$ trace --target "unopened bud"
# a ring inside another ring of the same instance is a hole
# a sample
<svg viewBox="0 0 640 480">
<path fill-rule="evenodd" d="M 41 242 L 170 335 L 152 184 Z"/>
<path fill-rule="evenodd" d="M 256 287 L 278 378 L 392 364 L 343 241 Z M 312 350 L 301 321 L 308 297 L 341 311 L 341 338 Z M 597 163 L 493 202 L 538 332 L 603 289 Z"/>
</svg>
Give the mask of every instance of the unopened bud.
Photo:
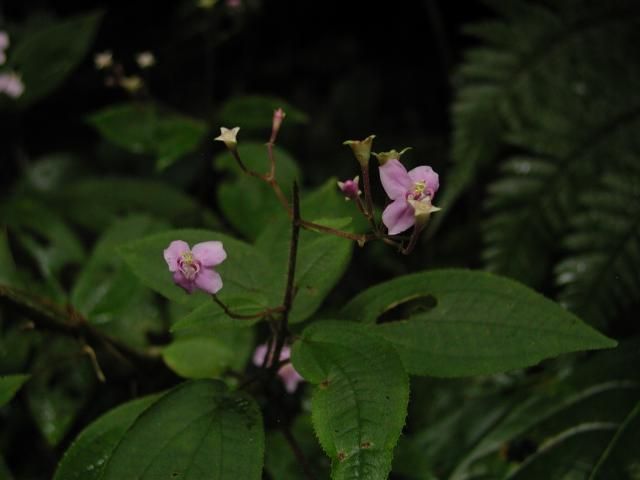
<svg viewBox="0 0 640 480">
<path fill-rule="evenodd" d="M 407 147 L 398 152 L 395 150 L 387 151 L 389 152 L 373 153 L 373 154 L 378 160 L 380 166 L 384 165 L 388 161 L 394 159 L 400 160 L 401 156 L 413 147 Z"/>
<path fill-rule="evenodd" d="M 230 129 L 223 127 L 220 128 L 221 134 L 213 140 L 225 142 L 226 147 L 230 150 L 235 150 L 237 146 L 237 142 L 236 137 L 241 127 L 237 127 Z"/>
<path fill-rule="evenodd" d="M 354 200 L 362 193 L 359 189 L 359 176 L 356 176 L 353 180 L 349 179 L 343 182 L 339 181 L 337 182 L 338 186 L 341 191 L 345 196 L 345 200 Z"/>
<path fill-rule="evenodd" d="M 282 123 L 286 116 L 286 112 L 283 111 L 282 108 L 279 108 L 274 111 L 272 122 L 272 132 L 271 134 L 270 143 L 274 143 L 276 139 L 280 129 Z"/>
<path fill-rule="evenodd" d="M 365 167 L 368 165 L 371 153 L 371 148 L 373 140 L 375 137 L 375 135 L 371 135 L 362 141 L 350 140 L 343 142 L 344 145 L 350 146 L 357 160 L 361 166 Z"/>
</svg>

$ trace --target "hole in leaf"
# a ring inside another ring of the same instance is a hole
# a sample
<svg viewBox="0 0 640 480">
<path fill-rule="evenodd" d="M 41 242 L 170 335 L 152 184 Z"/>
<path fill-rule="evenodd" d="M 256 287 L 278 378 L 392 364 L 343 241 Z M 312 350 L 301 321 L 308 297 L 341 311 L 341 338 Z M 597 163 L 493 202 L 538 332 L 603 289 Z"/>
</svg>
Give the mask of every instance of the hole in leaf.
<svg viewBox="0 0 640 480">
<path fill-rule="evenodd" d="M 433 309 L 437 306 L 437 299 L 431 294 L 425 295 L 416 295 L 405 299 L 390 305 L 381 315 L 379 315 L 376 321 L 377 324 L 394 322 L 395 321 L 404 320 L 414 315 L 427 312 Z"/>
</svg>

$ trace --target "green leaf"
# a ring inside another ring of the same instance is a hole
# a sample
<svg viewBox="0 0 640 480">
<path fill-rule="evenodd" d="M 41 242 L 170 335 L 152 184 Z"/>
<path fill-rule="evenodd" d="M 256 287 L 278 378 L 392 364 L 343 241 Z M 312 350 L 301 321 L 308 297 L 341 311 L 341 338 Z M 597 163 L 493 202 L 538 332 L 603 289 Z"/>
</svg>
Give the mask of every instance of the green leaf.
<svg viewBox="0 0 640 480">
<path fill-rule="evenodd" d="M 138 103 L 130 102 L 108 107 L 91 115 L 88 120 L 101 134 L 107 140 L 132 153 L 154 155 L 156 159 L 156 167 L 161 170 L 169 166 L 181 157 L 197 148 L 207 130 L 206 124 L 198 120 L 170 111 L 152 103 Z"/>
<path fill-rule="evenodd" d="M 0 407 L 1 407 L 8 403 L 13 397 L 25 382 L 29 379 L 30 375 L 15 374 L 17 375 L 9 375 L 0 377 Z"/>
<path fill-rule="evenodd" d="M 361 293 L 343 309 L 341 316 L 372 324 L 384 313 L 394 309 L 401 310 L 402 304 L 417 299 L 430 299 L 436 306 L 426 311 L 400 315 L 400 319 L 374 327 L 397 348 L 409 373 L 421 375 L 448 376 L 462 376 L 494 373 L 534 365 L 543 359 L 569 352 L 614 347 L 616 343 L 585 324 L 558 305 L 517 282 L 487 273 L 462 270 L 440 270 L 404 276 L 376 286 Z"/>
<path fill-rule="evenodd" d="M 179 336 L 171 344 L 164 348 L 162 355 L 166 364 L 179 375 L 186 378 L 207 378 L 218 377 L 226 370 L 230 368 L 236 371 L 242 371 L 252 351 L 254 335 L 252 329 L 228 327 L 212 328 L 190 330 L 188 334 Z"/>
<path fill-rule="evenodd" d="M 59 275 L 64 268 L 81 262 L 85 255 L 83 246 L 75 232 L 67 225 L 57 212 L 36 198 L 18 195 L 7 202 L 0 209 L 2 219 L 8 227 L 10 232 L 14 233 L 18 242 L 34 260 L 43 278 L 46 282 L 47 290 L 40 290 L 39 294 L 46 294 L 58 300 L 66 299 L 66 292 L 60 282 Z"/>
<path fill-rule="evenodd" d="M 296 271 L 296 284 L 297 290 L 294 304 L 288 321 L 294 323 L 300 322 L 311 316 L 320 306 L 322 302 L 342 276 L 346 269 L 351 258 L 353 247 L 353 241 L 330 235 L 317 233 L 303 230 L 300 235 Z M 270 258 L 276 270 L 274 277 L 280 279 L 281 288 L 284 288 L 288 263 L 288 248 L 291 232 L 290 221 L 283 219 L 267 227 L 256 241 L 256 246 Z M 344 224 L 344 201 L 337 192 L 334 180 L 329 180 L 322 187 L 306 196 L 302 201 L 301 210 L 302 217 L 313 219 L 324 216 L 323 224 L 330 224 L 339 218 L 340 224 Z M 336 217 L 327 217 L 328 213 L 340 216 Z M 354 208 L 352 204 L 346 206 Z"/>
<path fill-rule="evenodd" d="M 71 302 L 77 310 L 84 314 L 90 316 L 92 312 L 100 313 L 118 310 L 128 304 L 139 283 L 124 264 L 117 252 L 118 247 L 126 243 L 158 230 L 167 225 L 145 216 L 132 216 L 115 222 L 104 232 L 78 276 L 71 293 Z"/>
<path fill-rule="evenodd" d="M 296 369 L 306 380 L 314 384 L 312 404 L 312 416 L 314 427 L 323 448 L 332 460 L 332 476 L 333 480 L 366 478 L 371 480 L 386 479 L 391 467 L 393 451 L 402 430 L 407 410 L 409 388 L 408 379 L 398 355 L 390 345 L 365 326 L 346 322 L 320 322 L 309 326 L 293 346 L 292 361 Z"/>
<path fill-rule="evenodd" d="M 621 425 L 613 438 L 603 453 L 590 475 L 589 480 L 603 479 L 624 478 L 635 478 L 640 472 L 640 462 L 638 458 L 637 453 L 632 446 L 640 445 L 640 402 L 635 406 Z"/>
<path fill-rule="evenodd" d="M 25 88 L 24 93 L 17 101 L 20 106 L 27 106 L 44 97 L 60 86 L 60 85 L 82 60 L 91 47 L 102 18 L 102 12 L 94 12 L 54 23 L 44 27 L 26 31 L 9 55 L 9 66 L 21 74 Z"/>
<path fill-rule="evenodd" d="M 59 444 L 72 426 L 82 408 L 89 399 L 96 380 L 94 371 L 88 358 L 81 350 L 77 342 L 65 338 L 56 337 L 48 339 L 41 347 L 33 367 L 33 375 L 26 387 L 29 408 L 33 417 L 43 436 L 52 447 Z"/>
<path fill-rule="evenodd" d="M 224 286 L 218 295 L 224 300 L 238 295 L 272 299 L 274 306 L 279 304 L 281 299 L 277 289 L 278 286 L 273 284 L 273 269 L 268 259 L 258 250 L 247 244 L 217 232 L 202 230 L 174 230 L 150 236 L 130 243 L 120 249 L 127 263 L 143 283 L 169 299 L 193 307 L 212 301 L 206 294 L 199 292 L 190 295 L 174 284 L 162 253 L 173 240 L 184 240 L 191 246 L 197 243 L 212 240 L 222 241 L 228 258 L 214 269 L 221 275 Z"/>
<path fill-rule="evenodd" d="M 125 478 L 135 478 L 141 480 L 180 478 L 186 480 L 259 480 L 261 476 L 264 448 L 264 436 L 260 411 L 253 398 L 239 392 L 228 392 L 223 383 L 210 380 L 200 380 L 185 383 L 175 388 L 161 398 L 136 419 L 115 449 L 105 468 L 102 480 L 121 480 Z"/>
<path fill-rule="evenodd" d="M 53 480 L 99 480 L 106 464 L 116 446 L 127 430 L 144 410 L 157 400 L 160 395 L 152 395 L 125 403 L 109 411 L 93 422 L 80 433 L 66 451 L 57 468 Z"/>
<path fill-rule="evenodd" d="M 220 184 L 217 193 L 218 203 L 222 211 L 233 227 L 246 237 L 253 240 L 258 236 L 263 229 L 279 218 L 287 218 L 286 212 L 278 200 L 272 188 L 264 182 L 256 178 L 249 176 L 242 172 L 229 152 L 224 152 L 214 159 L 214 169 L 228 174 L 232 178 Z M 293 158 L 282 149 L 275 147 L 274 152 L 276 163 L 276 178 L 285 196 L 290 200 L 292 185 L 295 179 L 301 180 L 300 172 Z M 238 145 L 238 151 L 247 168 L 260 173 L 267 173 L 270 169 L 266 146 L 262 144 L 248 142 L 244 142 Z"/>
<path fill-rule="evenodd" d="M 222 107 L 219 113 L 219 120 L 221 124 L 229 128 L 240 126 L 242 130 L 248 131 L 252 130 L 271 129 L 273 113 L 277 108 L 282 108 L 286 113 L 285 123 L 291 123 L 295 124 L 304 123 L 308 121 L 307 115 L 279 98 L 256 95 L 248 95 L 233 98 L 226 102 Z"/>
<path fill-rule="evenodd" d="M 203 224 L 212 227 L 218 224 L 211 211 L 202 206 L 182 192 L 167 184 L 158 181 L 116 177 L 114 178 L 92 178 L 80 180 L 66 185 L 53 199 L 66 216 L 75 222 L 95 232 L 100 232 L 124 214 L 145 213 L 157 218 L 165 219 L 177 227 Z M 96 203 L 95 198 L 101 199 Z"/>
</svg>

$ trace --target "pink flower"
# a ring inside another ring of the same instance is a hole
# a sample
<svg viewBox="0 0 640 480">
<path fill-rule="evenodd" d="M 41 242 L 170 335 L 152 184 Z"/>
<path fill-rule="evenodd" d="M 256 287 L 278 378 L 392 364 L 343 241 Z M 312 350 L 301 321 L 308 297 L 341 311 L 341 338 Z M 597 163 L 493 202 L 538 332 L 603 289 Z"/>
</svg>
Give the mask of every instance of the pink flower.
<svg viewBox="0 0 640 480">
<path fill-rule="evenodd" d="M 361 193 L 359 189 L 359 176 L 357 176 L 352 180 L 348 179 L 343 182 L 339 181 L 337 183 L 339 188 L 344 195 L 346 200 L 353 199 L 357 198 Z"/>
<path fill-rule="evenodd" d="M 430 166 L 419 166 L 408 172 L 398 159 L 393 158 L 387 161 L 379 167 L 381 180 L 384 190 L 393 202 L 383 210 L 382 219 L 390 235 L 400 234 L 415 224 L 415 216 L 416 208 L 410 202 L 420 202 L 430 205 L 433 198 L 439 187 L 439 176 Z"/>
<path fill-rule="evenodd" d="M 185 241 L 179 240 L 173 240 L 164 252 L 164 258 L 173 276 L 174 282 L 188 293 L 192 293 L 196 288 L 210 294 L 215 294 L 222 288 L 223 284 L 221 277 L 212 267 L 222 263 L 227 257 L 221 241 L 209 241 L 196 244 L 191 250 Z"/>
<path fill-rule="evenodd" d="M 23 83 L 19 75 L 14 72 L 0 74 L 0 93 L 4 93 L 12 98 L 16 98 L 20 97 L 23 93 L 25 88 Z"/>
<path fill-rule="evenodd" d="M 293 393 L 297 388 L 298 384 L 304 380 L 290 363 L 288 363 L 279 369 L 278 374 L 284 384 L 285 388 L 288 393 Z M 257 347 L 253 356 L 253 364 L 260 367 L 264 361 L 268 348 L 266 344 L 262 344 Z M 281 351 L 279 361 L 288 360 L 290 357 L 290 347 L 284 346 Z M 273 362 L 272 357 L 269 361 L 267 366 L 270 366 Z"/>
</svg>

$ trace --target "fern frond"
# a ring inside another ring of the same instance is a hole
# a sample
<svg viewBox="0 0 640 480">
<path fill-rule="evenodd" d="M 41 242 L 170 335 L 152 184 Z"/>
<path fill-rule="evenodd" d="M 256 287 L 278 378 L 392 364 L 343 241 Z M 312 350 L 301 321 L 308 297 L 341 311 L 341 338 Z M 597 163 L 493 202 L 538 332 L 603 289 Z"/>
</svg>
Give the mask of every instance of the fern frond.
<svg viewBox="0 0 640 480">
<path fill-rule="evenodd" d="M 569 307 L 594 323 L 604 325 L 609 320 L 623 314 L 640 301 L 640 157 L 637 157 L 614 172 L 610 172 L 602 178 L 601 183 L 582 195 L 580 204 L 582 211 L 571 220 L 571 232 L 566 236 L 564 244 L 571 255 L 556 266 L 556 282 L 563 287 L 561 298 Z"/>
<path fill-rule="evenodd" d="M 537 286 L 552 275 L 553 264 L 560 253 L 559 239 L 568 231 L 569 220 L 580 210 L 578 199 L 598 182 L 600 175 L 622 155 L 640 150 L 636 133 L 640 128 L 640 97 L 636 93 L 640 78 L 640 63 L 634 62 L 636 45 L 640 42 L 640 5 L 631 0 L 614 0 L 610 2 L 594 2 L 587 0 L 564 0 L 547 4 L 523 0 L 510 1 L 490 0 L 490 4 L 499 12 L 500 18 L 469 27 L 467 31 L 480 37 L 485 44 L 468 52 L 460 71 L 458 96 L 453 108 L 454 130 L 452 186 L 443 192 L 440 202 L 447 206 L 483 172 L 486 177 L 500 160 L 503 164 L 487 190 L 486 211 L 484 225 L 484 259 L 488 268 Z M 505 152 L 519 152 L 505 158 Z"/>
</svg>

